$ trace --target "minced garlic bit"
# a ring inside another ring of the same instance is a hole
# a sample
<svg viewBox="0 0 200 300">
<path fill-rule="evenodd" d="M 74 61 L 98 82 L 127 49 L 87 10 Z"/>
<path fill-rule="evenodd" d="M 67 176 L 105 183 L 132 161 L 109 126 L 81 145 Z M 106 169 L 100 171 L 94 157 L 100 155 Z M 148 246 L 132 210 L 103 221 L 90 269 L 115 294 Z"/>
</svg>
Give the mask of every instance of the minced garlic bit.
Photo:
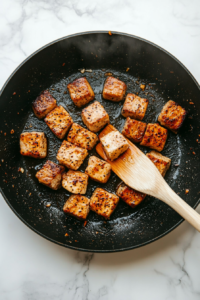
<svg viewBox="0 0 200 300">
<path fill-rule="evenodd" d="M 111 37 L 112 34 L 110 30 L 108 33 Z"/>
<path fill-rule="evenodd" d="M 67 233 L 65 233 L 65 236 L 69 236 L 69 234 Z"/>
<path fill-rule="evenodd" d="M 127 68 L 126 71 L 127 72 L 131 69 L 129 68 Z"/>
<path fill-rule="evenodd" d="M 189 189 L 186 189 L 185 192 L 185 194 L 188 194 L 189 193 Z"/>
<path fill-rule="evenodd" d="M 24 169 L 20 167 L 19 169 L 18 167 L 18 172 L 24 173 Z"/>
<path fill-rule="evenodd" d="M 107 76 L 111 76 L 114 75 L 110 72 L 107 72 L 103 75 Z"/>
<path fill-rule="evenodd" d="M 81 69 L 80 71 L 82 74 L 85 73 L 85 69 Z"/>
<path fill-rule="evenodd" d="M 49 203 L 47 204 L 46 205 L 47 208 L 51 206 L 51 203 Z"/>
<path fill-rule="evenodd" d="M 12 134 L 14 134 L 14 130 L 13 129 L 9 132 Z"/>
<path fill-rule="evenodd" d="M 141 90 L 144 91 L 146 86 L 145 84 L 141 84 L 140 87 Z"/>
<path fill-rule="evenodd" d="M 91 73 L 93 71 L 91 69 L 87 69 L 84 71 Z"/>
</svg>

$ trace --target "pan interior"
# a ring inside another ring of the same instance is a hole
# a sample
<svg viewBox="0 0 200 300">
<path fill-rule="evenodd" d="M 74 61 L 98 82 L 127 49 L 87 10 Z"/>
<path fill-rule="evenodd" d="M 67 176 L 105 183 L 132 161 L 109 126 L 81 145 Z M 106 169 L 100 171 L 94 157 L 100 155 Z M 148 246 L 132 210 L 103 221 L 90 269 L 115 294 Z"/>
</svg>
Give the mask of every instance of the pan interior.
<svg viewBox="0 0 200 300">
<path fill-rule="evenodd" d="M 126 68 L 119 66 L 113 67 L 108 55 L 106 64 L 104 63 L 105 68 L 97 68 L 93 61 L 90 66 L 87 62 L 88 69 L 92 68 L 92 72 L 80 73 L 78 61 L 73 68 L 63 73 L 63 67 L 58 67 L 59 76 L 53 75 L 48 82 L 47 78 L 42 85 L 38 80 L 38 70 L 30 83 L 29 87 L 21 86 L 20 100 L 16 111 L 10 106 L 11 114 L 20 112 L 22 119 L 11 119 L 10 125 L 15 124 L 15 135 L 0 135 L 4 145 L 1 150 L 3 162 L 1 168 L 3 180 L 2 189 L 6 196 L 10 194 L 10 204 L 30 226 L 46 237 L 65 246 L 91 251 L 114 251 L 137 247 L 158 238 L 177 224 L 181 219 L 179 215 L 162 202 L 149 196 L 137 207 L 133 209 L 128 206 L 121 200 L 110 220 L 106 221 L 93 212 L 90 212 L 87 225 L 63 213 L 62 206 L 70 195 L 65 189 L 54 191 L 38 183 L 35 175 L 47 159 L 56 162 L 56 154 L 62 142 L 50 130 L 43 120 L 37 119 L 31 110 L 31 103 L 42 89 L 48 89 L 56 100 L 58 105 L 62 105 L 70 114 L 75 122 L 84 127 L 81 117 L 81 109 L 76 107 L 71 100 L 67 88 L 67 84 L 77 78 L 84 76 L 88 79 L 95 93 L 95 99 L 101 103 L 109 114 L 111 124 L 121 131 L 125 121 L 121 114 L 123 102 L 116 103 L 102 99 L 103 84 L 106 78 L 106 73 L 110 73 L 127 84 L 127 92 L 138 93 L 138 96 L 149 99 L 149 105 L 143 121 L 147 123 L 155 123 L 160 112 L 165 103 L 171 99 L 178 102 L 189 111 L 189 117 L 178 135 L 169 132 L 168 140 L 162 154 L 172 159 L 172 164 L 165 178 L 169 185 L 184 199 L 191 205 L 195 205 L 198 200 L 197 184 L 196 180 L 198 175 L 197 166 L 198 162 L 193 152 L 198 153 L 199 146 L 196 140 L 198 136 L 198 129 L 194 125 L 198 126 L 198 116 L 195 108 L 189 105 L 189 96 L 184 94 L 184 86 L 177 86 L 177 90 L 173 87 L 170 92 L 171 79 L 168 87 L 167 82 L 167 77 L 157 74 L 153 76 L 144 76 L 145 72 L 140 73 L 132 70 L 126 72 Z M 23 131 L 44 131 L 48 139 L 48 155 L 46 159 L 40 160 L 19 156 L 18 135 Z M 100 184 L 90 180 L 86 196 L 91 197 L 92 193 L 96 187 L 101 187 L 112 193 L 116 193 L 116 188 L 121 180 L 113 172 L 107 184 Z M 7 108 L 4 115 L 3 131 L 9 131 L 8 127 L 9 109 Z M 81 172 L 85 170 L 90 155 L 98 155 L 93 148 L 80 168 Z M 12 103 L 17 100 L 11 93 L 8 98 Z M 142 151 L 146 153 L 151 149 L 139 146 Z M 146 87 L 143 92 L 139 86 L 144 83 Z M 17 172 L 19 167 L 24 168 L 24 173 Z M 184 195 L 186 188 L 192 192 L 188 195 Z M 27 91 L 22 93 L 23 87 Z M 129 66 L 127 61 L 124 65 Z M 169 76 L 174 76 L 172 72 Z M 45 206 L 50 203 L 50 207 Z"/>
</svg>

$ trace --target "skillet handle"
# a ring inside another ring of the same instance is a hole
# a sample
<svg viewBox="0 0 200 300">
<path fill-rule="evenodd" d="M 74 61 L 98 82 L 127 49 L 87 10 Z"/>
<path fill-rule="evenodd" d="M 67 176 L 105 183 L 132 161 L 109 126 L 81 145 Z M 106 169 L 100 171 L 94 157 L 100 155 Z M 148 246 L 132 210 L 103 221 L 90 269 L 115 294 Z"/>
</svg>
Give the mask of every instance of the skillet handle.
<svg viewBox="0 0 200 300">
<path fill-rule="evenodd" d="M 196 229 L 200 232 L 200 215 L 183 200 L 166 184 L 164 184 L 161 189 L 160 188 L 157 194 L 157 198 L 158 198 L 167 204 L 171 207 L 178 213 L 186 220 Z"/>
</svg>

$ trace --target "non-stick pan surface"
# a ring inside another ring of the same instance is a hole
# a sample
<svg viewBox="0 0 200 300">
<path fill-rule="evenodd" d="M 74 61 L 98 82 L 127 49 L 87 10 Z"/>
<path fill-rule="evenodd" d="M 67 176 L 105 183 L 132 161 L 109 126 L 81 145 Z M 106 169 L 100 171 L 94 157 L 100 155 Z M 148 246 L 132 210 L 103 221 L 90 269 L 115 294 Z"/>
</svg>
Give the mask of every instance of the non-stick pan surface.
<svg viewBox="0 0 200 300">
<path fill-rule="evenodd" d="M 45 161 L 19 156 L 19 136 L 22 131 L 44 131 L 48 138 L 48 159 L 56 161 L 56 154 L 61 142 L 53 134 L 42 120 L 38 120 L 33 114 L 31 107 L 31 103 L 43 89 L 49 89 L 50 93 L 69 111 L 75 121 L 83 126 L 80 115 L 81 111 L 74 106 L 67 91 L 67 84 L 76 78 L 83 76 L 79 70 L 85 68 L 93 71 L 84 73 L 94 90 L 96 100 L 101 102 L 109 114 L 111 123 L 121 131 L 125 119 L 120 115 L 121 103 L 114 103 L 102 99 L 102 88 L 106 77 L 105 73 L 109 72 L 127 83 L 129 92 L 133 92 L 149 99 L 149 105 L 144 122 L 157 122 L 157 117 L 165 102 L 172 99 L 187 109 L 188 117 L 178 135 L 170 132 L 166 146 L 162 154 L 172 158 L 172 165 L 167 174 L 166 179 L 170 186 L 190 205 L 195 208 L 199 200 L 199 176 L 200 172 L 199 159 L 200 123 L 200 94 L 199 85 L 185 67 L 175 58 L 164 50 L 149 42 L 130 35 L 115 32 L 111 36 L 106 32 L 91 32 L 78 34 L 63 38 L 48 45 L 37 51 L 21 64 L 8 80 L 1 91 L 0 108 L 0 160 L 1 191 L 7 203 L 20 219 L 33 230 L 47 239 L 66 247 L 83 251 L 106 252 L 121 251 L 136 248 L 156 240 L 169 232 L 182 222 L 182 218 L 169 207 L 160 201 L 148 196 L 138 208 L 132 209 L 120 200 L 119 205 L 109 221 L 104 220 L 94 213 L 90 212 L 87 225 L 64 214 L 62 210 L 63 205 L 69 195 L 64 189 L 53 191 L 39 184 L 35 178 L 35 174 Z M 101 186 L 111 192 L 115 193 L 116 187 L 120 181 L 114 173 L 107 184 Z M 99 184 L 90 180 L 87 195 L 91 196 L 92 192 Z M 88 157 L 80 168 L 83 172 L 87 164 Z M 146 84 L 145 92 L 140 89 L 140 83 Z M 17 171 L 20 167 L 24 169 L 24 173 Z M 140 147 L 145 153 L 149 149 Z M 96 154 L 94 149 L 89 155 Z M 10 134 L 13 128 L 15 134 Z M 51 207 L 45 207 L 49 202 Z M 189 193 L 185 194 L 187 188 Z"/>
</svg>

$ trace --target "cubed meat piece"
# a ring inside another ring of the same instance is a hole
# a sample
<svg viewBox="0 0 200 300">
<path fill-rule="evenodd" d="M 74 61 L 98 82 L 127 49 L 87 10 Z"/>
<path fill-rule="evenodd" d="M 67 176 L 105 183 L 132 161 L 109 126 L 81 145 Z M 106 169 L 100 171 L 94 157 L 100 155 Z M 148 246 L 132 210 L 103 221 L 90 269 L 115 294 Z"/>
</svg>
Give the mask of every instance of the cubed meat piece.
<svg viewBox="0 0 200 300">
<path fill-rule="evenodd" d="M 77 170 L 81 165 L 88 154 L 88 152 L 87 150 L 76 146 L 64 140 L 62 143 L 60 148 L 59 149 L 56 157 L 60 164 L 65 166 L 69 168 L 70 169 Z"/>
<path fill-rule="evenodd" d="M 129 118 L 127 118 L 122 131 L 122 134 L 129 139 L 134 142 L 137 143 L 141 142 L 145 132 L 147 124 L 140 121 L 135 120 L 128 117 Z"/>
<path fill-rule="evenodd" d="M 171 164 L 171 159 L 167 157 L 166 157 L 159 153 L 155 151 L 152 151 L 146 154 L 146 155 L 155 165 L 163 177 L 164 177 Z"/>
<path fill-rule="evenodd" d="M 100 139 L 102 145 L 104 150 L 107 157 L 112 161 L 118 158 L 120 154 L 121 154 L 126 151 L 129 147 L 129 145 L 127 141 L 122 134 L 117 131 L 113 131 L 109 133 L 101 138 Z"/>
<path fill-rule="evenodd" d="M 73 124 L 68 134 L 67 138 L 68 142 L 70 142 L 75 145 L 85 149 L 90 150 L 94 147 L 98 140 L 98 136 L 94 133 L 84 128 L 78 124 L 74 123 Z"/>
<path fill-rule="evenodd" d="M 77 194 L 85 194 L 87 190 L 88 180 L 88 175 L 79 171 L 77 171 L 69 170 L 68 172 L 63 174 L 62 179 L 62 187 L 69 191 L 70 193 Z"/>
<path fill-rule="evenodd" d="M 126 92 L 127 88 L 126 84 L 122 81 L 111 76 L 108 76 L 104 84 L 103 93 L 103 95 L 102 93 L 104 99 L 116 102 L 122 101 L 124 97 Z"/>
<path fill-rule="evenodd" d="M 140 145 L 146 146 L 152 149 L 154 149 L 160 152 L 162 151 L 165 145 L 167 139 L 168 133 L 167 129 L 166 129 L 162 127 L 158 124 L 153 124 L 149 123 L 147 126 L 146 131 L 143 138 L 142 143 L 141 141 Z"/>
<path fill-rule="evenodd" d="M 95 95 L 89 83 L 85 77 L 81 78 L 79 78 L 68 84 L 67 87 L 71 98 L 74 103 L 77 107 L 81 107 L 85 105 L 91 101 L 95 98 Z"/>
<path fill-rule="evenodd" d="M 63 210 L 66 213 L 78 219 L 79 220 L 86 220 L 90 210 L 89 203 L 90 205 L 90 199 L 87 198 L 87 197 L 79 195 L 71 195 L 68 199 L 64 205 Z"/>
<path fill-rule="evenodd" d="M 90 202 L 90 209 L 106 219 L 109 219 L 111 215 L 114 211 L 119 201 L 119 197 L 106 191 L 105 190 L 100 188 L 96 188 L 92 195 Z"/>
<path fill-rule="evenodd" d="M 106 183 L 108 180 L 111 174 L 111 165 L 103 160 L 100 159 L 95 156 L 91 156 L 89 159 L 87 169 L 86 167 L 85 173 L 89 175 L 89 177 L 95 181 L 102 183 Z"/>
<path fill-rule="evenodd" d="M 121 114 L 125 117 L 129 117 L 134 119 L 141 120 L 144 118 L 148 105 L 149 101 L 148 100 L 144 98 L 140 98 L 140 97 L 134 94 L 129 93 L 126 97 L 122 110 Z"/>
<path fill-rule="evenodd" d="M 182 125 L 184 121 L 187 114 L 186 110 L 179 105 L 175 102 L 171 100 L 164 105 L 164 106 L 158 118 L 158 120 L 160 123 L 162 125 L 166 127 L 176 134 Z"/>
<path fill-rule="evenodd" d="M 49 127 L 52 132 L 60 139 L 63 139 L 65 135 L 71 126 L 73 122 L 73 120 L 67 111 L 61 106 L 57 106 L 56 108 L 49 113 L 48 114 L 44 120 Z"/>
<path fill-rule="evenodd" d="M 28 156 L 30 157 L 37 158 L 41 159 L 46 157 L 47 155 L 47 138 L 46 138 L 44 133 L 42 132 L 25 132 L 20 135 L 20 154 L 24 156 Z"/>
<path fill-rule="evenodd" d="M 34 112 L 35 115 L 40 119 L 44 118 L 50 111 L 54 109 L 57 105 L 56 99 L 53 98 L 50 93 L 46 90 L 40 94 L 32 104 L 32 108 Z"/>
<path fill-rule="evenodd" d="M 41 183 L 54 190 L 61 188 L 62 175 L 63 171 L 64 173 L 65 167 L 58 165 L 55 163 L 49 160 L 46 161 L 46 162 L 40 170 L 36 173 L 36 177 L 40 183 Z"/>
<path fill-rule="evenodd" d="M 101 130 L 105 125 L 109 123 L 109 116 L 102 105 L 97 101 L 96 101 L 90 105 L 82 110 L 82 118 L 83 122 L 87 127 L 87 128 L 93 132 L 97 132 Z"/>
<path fill-rule="evenodd" d="M 116 193 L 124 202 L 133 208 L 138 205 L 143 201 L 146 196 L 146 194 L 140 192 L 133 189 L 129 187 L 123 182 L 118 186 Z"/>
</svg>

